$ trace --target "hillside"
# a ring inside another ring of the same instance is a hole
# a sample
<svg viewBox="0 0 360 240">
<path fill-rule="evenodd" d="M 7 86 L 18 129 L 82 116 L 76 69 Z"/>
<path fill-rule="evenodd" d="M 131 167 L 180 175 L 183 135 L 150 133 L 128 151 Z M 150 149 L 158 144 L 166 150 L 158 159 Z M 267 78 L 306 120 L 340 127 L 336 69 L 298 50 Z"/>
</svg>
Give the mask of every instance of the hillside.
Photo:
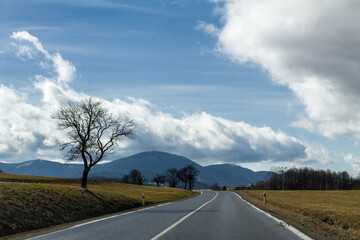
<svg viewBox="0 0 360 240">
<path fill-rule="evenodd" d="M 144 152 L 124 158 L 115 160 L 109 163 L 99 164 L 92 168 L 89 177 L 95 177 L 120 178 L 125 174 L 129 173 L 133 169 L 139 169 L 149 182 L 157 174 L 163 174 L 168 168 L 175 168 L 179 169 L 189 164 L 193 165 L 200 171 L 198 181 L 195 187 L 202 188 L 209 186 L 216 182 L 220 185 L 225 185 L 229 187 L 233 187 L 239 185 L 247 185 L 264 179 L 267 173 L 266 171 L 254 172 L 249 169 L 234 165 L 228 164 L 212 165 L 204 167 L 185 157 L 169 153 L 154 151 L 149 152 Z M 42 160 L 33 160 L 20 163 L 12 164 L 0 163 L 0 169 L 7 173 L 55 177 L 80 178 L 82 174 L 83 165 L 79 164 L 64 164 Z"/>
<path fill-rule="evenodd" d="M 187 197 L 189 192 L 182 189 L 151 187 L 117 183 L 89 182 L 87 191 L 80 187 L 80 180 L 6 174 L 0 174 L 0 194 L 1 198 L 0 211 L 0 237 L 21 232 L 47 227 L 59 224 L 71 222 L 102 215 L 109 214 L 141 206 L 141 194 L 145 193 L 146 204 L 158 203 L 172 201 Z"/>
<path fill-rule="evenodd" d="M 263 171 L 255 172 L 249 169 L 241 167 L 236 165 L 228 164 L 221 164 L 217 165 L 212 165 L 204 167 L 205 170 L 201 176 L 208 182 L 211 182 L 212 179 L 217 179 L 220 186 L 224 185 L 226 186 L 233 187 L 239 185 L 248 185 L 264 179 L 268 173 L 267 171 Z"/>
</svg>

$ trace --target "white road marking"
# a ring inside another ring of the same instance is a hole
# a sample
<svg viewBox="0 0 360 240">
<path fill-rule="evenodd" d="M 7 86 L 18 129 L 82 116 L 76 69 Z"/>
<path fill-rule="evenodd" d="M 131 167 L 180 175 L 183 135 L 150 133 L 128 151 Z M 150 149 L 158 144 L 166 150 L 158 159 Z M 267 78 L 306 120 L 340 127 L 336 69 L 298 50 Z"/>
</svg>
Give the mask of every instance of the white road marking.
<svg viewBox="0 0 360 240">
<path fill-rule="evenodd" d="M 142 211 L 151 209 L 157 207 L 164 206 L 172 203 L 173 202 L 169 202 L 167 203 L 166 203 L 158 205 L 140 209 L 138 210 L 131 211 L 124 213 L 111 216 L 95 220 L 87 222 L 73 226 L 69 228 L 64 229 L 57 231 L 41 235 L 26 239 L 29 240 L 33 240 L 38 238 L 48 236 L 57 233 L 65 231 L 86 225 L 105 220 L 117 217 L 134 213 Z"/>
<path fill-rule="evenodd" d="M 182 218 L 166 229 L 151 239 L 152 240 L 156 240 L 158 239 L 165 234 L 174 228 L 186 219 L 199 210 L 209 203 L 213 201 L 218 195 L 218 193 L 217 191 L 215 197 L 210 200 L 199 207 L 193 211 Z M 202 192 L 201 193 L 202 195 Z"/>
<path fill-rule="evenodd" d="M 303 233 L 294 227 L 290 225 L 284 221 L 281 220 L 275 217 L 264 211 L 253 205 L 247 201 L 243 199 L 240 195 L 234 192 L 232 192 L 236 195 L 243 201 L 255 209 L 265 214 L 266 215 L 270 218 L 274 220 L 288 229 L 298 236 L 304 240 L 313 240 L 313 239 Z"/>
</svg>

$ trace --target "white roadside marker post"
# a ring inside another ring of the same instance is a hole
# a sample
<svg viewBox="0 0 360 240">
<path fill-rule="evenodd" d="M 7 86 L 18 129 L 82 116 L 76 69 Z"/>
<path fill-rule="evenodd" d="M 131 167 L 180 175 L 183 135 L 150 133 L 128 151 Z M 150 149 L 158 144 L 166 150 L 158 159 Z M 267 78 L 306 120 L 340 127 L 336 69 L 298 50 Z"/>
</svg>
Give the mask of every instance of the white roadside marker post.
<svg viewBox="0 0 360 240">
<path fill-rule="evenodd" d="M 142 194 L 142 204 L 144 207 L 145 203 L 145 196 L 143 192 Z"/>
<path fill-rule="evenodd" d="M 263 192 L 263 201 L 265 205 L 266 203 L 266 192 Z"/>
</svg>

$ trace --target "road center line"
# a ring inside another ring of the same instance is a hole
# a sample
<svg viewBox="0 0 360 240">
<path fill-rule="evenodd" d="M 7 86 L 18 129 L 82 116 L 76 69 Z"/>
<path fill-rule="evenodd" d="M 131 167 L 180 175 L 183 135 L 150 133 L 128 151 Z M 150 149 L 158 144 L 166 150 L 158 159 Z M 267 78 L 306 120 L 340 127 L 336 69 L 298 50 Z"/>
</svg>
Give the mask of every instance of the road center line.
<svg viewBox="0 0 360 240">
<path fill-rule="evenodd" d="M 152 240 L 156 240 L 158 239 L 165 234 L 174 228 L 186 219 L 199 210 L 209 203 L 213 201 L 218 195 L 218 193 L 217 191 L 215 196 L 210 200 L 199 207 L 193 211 L 182 218 L 166 229 L 151 239 Z"/>
<path fill-rule="evenodd" d="M 90 221 L 75 225 L 74 226 L 65 228 L 57 231 L 51 232 L 44 234 L 36 236 L 29 238 L 26 239 L 28 240 L 33 240 L 38 238 L 47 236 L 55 234 L 61 232 L 65 231 L 86 225 L 92 224 L 98 222 L 113 218 L 122 216 L 138 212 L 147 210 L 158 207 L 164 206 L 172 203 L 173 202 L 169 202 L 167 203 L 161 204 L 154 206 L 144 208 L 140 209 L 118 214 L 107 217 L 105 217 Z M 66 224 L 70 224 L 72 223 L 68 223 Z M 83 220 L 86 221 L 86 219 Z"/>
</svg>

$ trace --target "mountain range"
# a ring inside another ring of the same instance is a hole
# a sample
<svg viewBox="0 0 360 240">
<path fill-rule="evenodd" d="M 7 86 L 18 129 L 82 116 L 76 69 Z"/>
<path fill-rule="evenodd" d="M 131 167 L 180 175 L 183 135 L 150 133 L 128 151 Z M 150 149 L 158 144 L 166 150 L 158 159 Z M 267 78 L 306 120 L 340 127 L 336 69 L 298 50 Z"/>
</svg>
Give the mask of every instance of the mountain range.
<svg viewBox="0 0 360 240">
<path fill-rule="evenodd" d="M 246 168 L 231 164 L 220 164 L 216 165 L 202 166 L 187 158 L 178 155 L 162 152 L 153 151 L 149 152 L 144 152 L 109 162 L 95 165 L 91 170 L 89 174 L 89 178 L 121 178 L 124 174 L 128 174 L 132 169 L 136 169 L 140 171 L 149 182 L 157 174 L 164 174 L 168 168 L 174 168 L 180 169 L 185 166 L 191 164 L 200 171 L 197 181 L 196 187 L 200 188 L 210 186 L 216 182 L 221 186 L 233 187 L 240 185 L 248 185 L 264 179 L 269 172 L 263 171 L 255 172 Z M 76 178 L 81 178 L 83 169 L 83 164 L 66 164 L 44 160 L 37 159 L 18 163 L 4 163 L 0 162 L 0 169 L 7 173 L 55 177 Z"/>
</svg>

